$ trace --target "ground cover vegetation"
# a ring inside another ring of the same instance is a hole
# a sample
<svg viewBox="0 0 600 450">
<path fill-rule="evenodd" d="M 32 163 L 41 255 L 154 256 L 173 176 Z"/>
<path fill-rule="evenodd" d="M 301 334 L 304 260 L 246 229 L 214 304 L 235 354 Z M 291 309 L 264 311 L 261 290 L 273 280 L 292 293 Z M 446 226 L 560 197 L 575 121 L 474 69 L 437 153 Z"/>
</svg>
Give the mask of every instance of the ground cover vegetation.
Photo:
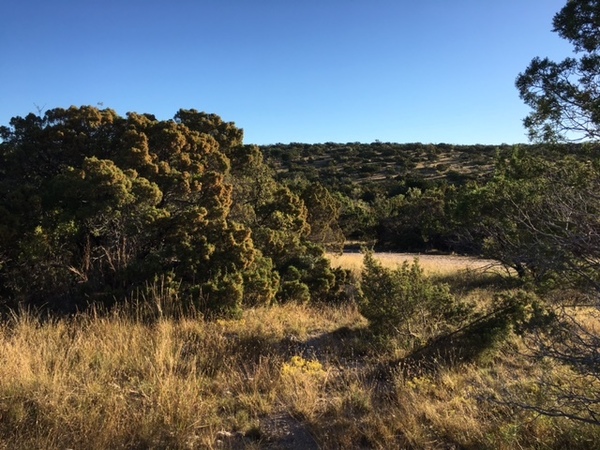
<svg viewBox="0 0 600 450">
<path fill-rule="evenodd" d="M 600 441 L 600 304 L 600 188 L 599 1 L 572 0 L 554 18 L 554 32 L 573 43 L 577 56 L 558 63 L 536 57 L 516 81 L 520 96 L 533 110 L 524 121 L 535 144 L 500 147 L 404 144 L 243 145 L 243 131 L 214 114 L 180 109 L 172 120 L 158 120 L 150 114 L 118 114 L 88 106 L 55 109 L 12 119 L 0 132 L 0 448 L 567 448 L 594 449 Z M 371 249 L 457 252 L 469 256 L 460 268 L 435 270 L 416 260 L 386 262 Z M 360 267 L 339 255 L 347 241 L 364 245 Z"/>
<path fill-rule="evenodd" d="M 335 305 L 292 302 L 244 309 L 241 318 L 210 320 L 199 314 L 174 315 L 170 310 L 179 304 L 176 292 L 156 283 L 144 302 L 120 305 L 109 312 L 98 310 L 63 318 L 49 318 L 29 313 L 15 314 L 0 327 L 1 358 L 0 373 L 0 442 L 3 448 L 91 448 L 304 448 L 501 448 L 597 448 L 598 427 L 560 417 L 552 418 L 511 403 L 514 397 L 536 407 L 551 404 L 551 394 L 537 383 L 542 377 L 561 386 L 591 389 L 570 366 L 555 360 L 536 361 L 528 332 L 547 311 L 538 296 L 519 290 L 498 274 L 458 270 L 446 277 L 449 283 L 422 272 L 416 262 L 394 269 L 381 267 L 375 255 L 365 263 L 363 292 L 358 302 Z M 376 306 L 381 287 L 390 283 L 398 297 L 386 293 L 386 302 L 394 322 Z M 408 289 L 426 303 L 423 309 L 405 301 Z M 600 325 L 586 314 L 588 326 Z"/>
</svg>

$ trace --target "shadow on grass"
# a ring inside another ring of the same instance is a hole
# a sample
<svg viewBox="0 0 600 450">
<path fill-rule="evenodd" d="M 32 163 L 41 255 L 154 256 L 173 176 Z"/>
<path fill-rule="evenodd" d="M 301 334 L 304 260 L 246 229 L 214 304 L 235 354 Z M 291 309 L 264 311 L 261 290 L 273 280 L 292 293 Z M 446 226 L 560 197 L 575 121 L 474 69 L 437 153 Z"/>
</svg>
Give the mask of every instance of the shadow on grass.
<svg viewBox="0 0 600 450">
<path fill-rule="evenodd" d="M 476 290 L 488 290 L 495 293 L 507 291 L 522 286 L 523 281 L 509 273 L 504 273 L 498 270 L 478 270 L 464 270 L 456 273 L 440 275 L 435 275 L 431 277 L 433 281 L 449 285 L 452 292 L 456 295 L 466 295 Z"/>
<path fill-rule="evenodd" d="M 507 306 L 479 318 L 458 330 L 446 335 L 439 336 L 422 347 L 415 350 L 395 363 L 407 376 L 419 376 L 425 374 L 433 374 L 442 369 L 452 368 L 464 364 L 478 361 L 485 355 L 497 348 L 506 338 L 510 330 L 512 306 Z"/>
</svg>

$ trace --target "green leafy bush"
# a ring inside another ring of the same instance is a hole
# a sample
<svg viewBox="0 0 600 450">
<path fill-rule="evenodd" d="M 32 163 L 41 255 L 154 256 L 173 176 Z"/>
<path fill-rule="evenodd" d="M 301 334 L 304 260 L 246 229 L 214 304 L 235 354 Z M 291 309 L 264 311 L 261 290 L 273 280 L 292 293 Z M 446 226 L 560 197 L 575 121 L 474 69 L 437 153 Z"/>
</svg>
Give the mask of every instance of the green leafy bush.
<svg viewBox="0 0 600 450">
<path fill-rule="evenodd" d="M 464 318 L 468 311 L 467 306 L 456 299 L 450 291 L 448 285 L 435 283 L 426 277 L 417 260 L 410 264 L 406 262 L 395 269 L 387 269 L 375 260 L 371 252 L 367 252 L 364 257 L 359 305 L 361 313 L 370 321 L 370 327 L 375 336 L 380 339 L 400 338 L 408 346 L 419 345 L 440 334 L 448 331 L 452 325 Z"/>
</svg>

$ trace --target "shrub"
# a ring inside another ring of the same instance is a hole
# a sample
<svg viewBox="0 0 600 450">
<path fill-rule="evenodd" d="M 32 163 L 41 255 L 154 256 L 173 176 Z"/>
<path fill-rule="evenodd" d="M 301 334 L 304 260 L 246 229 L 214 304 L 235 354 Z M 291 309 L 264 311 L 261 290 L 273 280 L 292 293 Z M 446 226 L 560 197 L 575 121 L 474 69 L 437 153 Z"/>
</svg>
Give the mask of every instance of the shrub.
<svg viewBox="0 0 600 450">
<path fill-rule="evenodd" d="M 437 284 L 426 277 L 416 258 L 411 265 L 407 262 L 393 270 L 385 268 L 375 260 L 371 252 L 367 252 L 364 257 L 359 305 L 361 313 L 369 320 L 371 330 L 376 337 L 385 340 L 396 337 L 403 338 L 407 345 L 421 344 L 433 337 L 447 331 L 454 322 L 465 316 L 466 310 L 465 305 L 457 301 L 451 293 L 447 284 Z"/>
<path fill-rule="evenodd" d="M 310 301 L 310 292 L 309 287 L 305 284 L 298 280 L 293 280 L 291 281 L 284 281 L 281 286 L 279 297 L 280 301 L 284 303 L 290 301 L 297 301 L 301 303 L 306 303 Z"/>
</svg>

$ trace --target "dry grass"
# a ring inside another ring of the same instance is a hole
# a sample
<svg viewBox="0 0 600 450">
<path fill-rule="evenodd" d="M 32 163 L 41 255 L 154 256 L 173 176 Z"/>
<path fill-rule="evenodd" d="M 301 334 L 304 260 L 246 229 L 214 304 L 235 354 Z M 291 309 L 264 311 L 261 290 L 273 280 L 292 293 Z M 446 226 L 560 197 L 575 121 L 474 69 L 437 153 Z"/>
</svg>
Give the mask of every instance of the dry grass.
<svg viewBox="0 0 600 450">
<path fill-rule="evenodd" d="M 84 448 L 88 449 L 125 448 L 212 448 L 218 445 L 219 431 L 225 430 L 243 433 L 258 427 L 258 417 L 273 412 L 289 387 L 282 381 L 281 372 L 285 362 L 285 343 L 292 335 L 297 341 L 317 331 L 325 332 L 337 326 L 363 320 L 353 308 L 317 309 L 299 305 L 286 305 L 270 309 L 248 310 L 242 320 L 207 322 L 201 319 L 161 320 L 153 324 L 147 324 L 117 315 L 106 317 L 85 316 L 45 322 L 25 313 L 0 328 L 0 448 L 44 449 Z"/>
<path fill-rule="evenodd" d="M 482 357 L 467 362 L 431 361 L 425 366 L 403 367 L 395 355 L 369 343 L 365 320 L 353 306 L 313 306 L 288 304 L 247 310 L 240 320 L 205 321 L 201 318 L 138 320 L 123 312 L 110 315 L 90 315 L 67 319 L 44 321 L 26 313 L 0 325 L 0 449 L 128 448 L 133 449 L 299 448 L 349 449 L 362 448 L 466 449 L 563 448 L 594 449 L 600 440 L 599 430 L 558 419 L 549 419 L 488 400 L 502 400 L 508 391 L 535 396 L 539 374 L 555 374 L 566 382 L 571 375 L 562 367 L 550 364 L 543 366 L 526 357 L 524 343 L 515 336 Z M 482 301 L 493 292 L 478 291 Z"/>
<path fill-rule="evenodd" d="M 418 260 L 419 264 L 425 271 L 428 275 L 446 275 L 455 274 L 460 271 L 471 270 L 482 270 L 491 268 L 497 265 L 495 261 L 470 257 L 457 256 L 453 255 L 440 255 L 397 253 L 375 253 L 374 256 L 385 268 L 394 268 L 406 262 L 412 263 L 415 258 Z M 360 253 L 344 253 L 343 255 L 329 254 L 328 256 L 333 266 L 351 270 L 355 273 L 359 273 L 362 268 L 363 255 Z"/>
</svg>

